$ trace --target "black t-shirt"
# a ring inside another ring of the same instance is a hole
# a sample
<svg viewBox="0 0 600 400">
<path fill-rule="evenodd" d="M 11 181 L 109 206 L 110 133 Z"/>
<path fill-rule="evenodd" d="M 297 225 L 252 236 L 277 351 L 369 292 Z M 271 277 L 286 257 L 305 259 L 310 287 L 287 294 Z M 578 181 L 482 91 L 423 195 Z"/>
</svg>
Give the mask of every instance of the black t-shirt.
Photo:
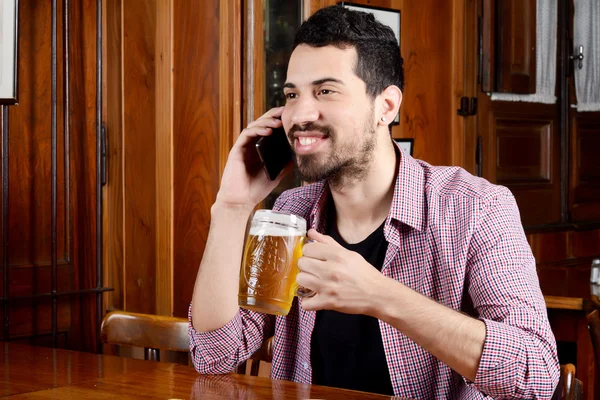
<svg viewBox="0 0 600 400">
<path fill-rule="evenodd" d="M 317 314 L 311 345 L 311 356 L 313 383 L 321 385 L 389 395 L 394 395 L 384 351 L 378 319 L 364 315 L 352 315 L 330 310 L 319 310 Z M 336 227 L 335 219 L 330 211 L 328 218 L 328 226 L 326 234 L 332 237 L 346 249 L 357 252 L 368 262 L 381 271 L 388 244 L 384 237 L 383 230 L 383 224 L 363 241 L 356 244 L 348 244 L 340 236 Z"/>
</svg>

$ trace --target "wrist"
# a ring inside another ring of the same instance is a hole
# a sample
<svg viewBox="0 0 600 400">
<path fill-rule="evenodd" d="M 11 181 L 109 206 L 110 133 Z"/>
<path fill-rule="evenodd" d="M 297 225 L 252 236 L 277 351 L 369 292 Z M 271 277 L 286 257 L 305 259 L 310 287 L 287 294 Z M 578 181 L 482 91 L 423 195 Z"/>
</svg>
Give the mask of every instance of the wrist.
<svg viewBox="0 0 600 400">
<path fill-rule="evenodd" d="M 244 204 L 235 204 L 223 202 L 217 199 L 211 208 L 211 219 L 218 219 L 224 217 L 242 218 L 245 222 L 249 218 L 253 211 L 254 207 L 250 205 Z"/>
<path fill-rule="evenodd" d="M 406 288 L 406 287 L 399 282 L 391 278 L 381 275 L 380 279 L 376 281 L 373 292 L 369 299 L 368 308 L 370 315 L 384 322 L 389 322 L 397 312 L 399 292 Z"/>
</svg>

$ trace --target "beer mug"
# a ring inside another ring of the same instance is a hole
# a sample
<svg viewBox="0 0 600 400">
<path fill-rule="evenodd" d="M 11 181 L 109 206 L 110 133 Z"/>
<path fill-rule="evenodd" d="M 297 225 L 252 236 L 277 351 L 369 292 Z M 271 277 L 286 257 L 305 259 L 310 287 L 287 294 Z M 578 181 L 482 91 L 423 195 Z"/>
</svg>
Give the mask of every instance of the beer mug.
<svg viewBox="0 0 600 400">
<path fill-rule="evenodd" d="M 295 295 L 306 296 L 314 295 L 314 293 L 298 286 L 296 282 L 296 277 L 299 271 L 297 264 L 299 259 L 302 255 L 302 247 L 306 241 L 306 219 L 295 215 L 268 210 L 257 210 L 254 214 L 247 232 L 240 273 L 238 303 L 240 307 L 259 312 L 283 316 L 288 314 Z"/>
</svg>

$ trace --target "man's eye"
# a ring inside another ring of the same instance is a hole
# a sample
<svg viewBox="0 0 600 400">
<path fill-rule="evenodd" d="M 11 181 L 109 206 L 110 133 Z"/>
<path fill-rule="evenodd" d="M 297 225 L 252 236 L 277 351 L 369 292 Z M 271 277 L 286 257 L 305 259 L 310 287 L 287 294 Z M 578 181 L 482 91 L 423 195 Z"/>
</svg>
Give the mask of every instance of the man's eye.
<svg viewBox="0 0 600 400">
<path fill-rule="evenodd" d="M 317 93 L 320 95 L 327 95 L 332 93 L 332 91 L 328 89 L 322 89 Z"/>
<path fill-rule="evenodd" d="M 290 93 L 285 93 L 285 98 L 289 100 L 291 99 L 295 99 L 296 98 L 296 94 L 292 92 L 288 92 Z"/>
</svg>

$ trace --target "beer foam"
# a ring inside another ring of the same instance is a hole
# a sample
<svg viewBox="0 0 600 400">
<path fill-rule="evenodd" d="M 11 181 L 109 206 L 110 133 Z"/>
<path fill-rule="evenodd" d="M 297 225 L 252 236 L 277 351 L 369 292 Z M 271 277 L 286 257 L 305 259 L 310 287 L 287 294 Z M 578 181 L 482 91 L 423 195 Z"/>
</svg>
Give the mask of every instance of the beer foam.
<svg viewBox="0 0 600 400">
<path fill-rule="evenodd" d="M 305 233 L 295 228 L 291 227 L 286 227 L 278 225 L 270 225 L 266 226 L 255 226 L 251 227 L 249 234 L 253 236 L 275 236 L 280 237 L 301 236 L 305 236 Z"/>
</svg>

